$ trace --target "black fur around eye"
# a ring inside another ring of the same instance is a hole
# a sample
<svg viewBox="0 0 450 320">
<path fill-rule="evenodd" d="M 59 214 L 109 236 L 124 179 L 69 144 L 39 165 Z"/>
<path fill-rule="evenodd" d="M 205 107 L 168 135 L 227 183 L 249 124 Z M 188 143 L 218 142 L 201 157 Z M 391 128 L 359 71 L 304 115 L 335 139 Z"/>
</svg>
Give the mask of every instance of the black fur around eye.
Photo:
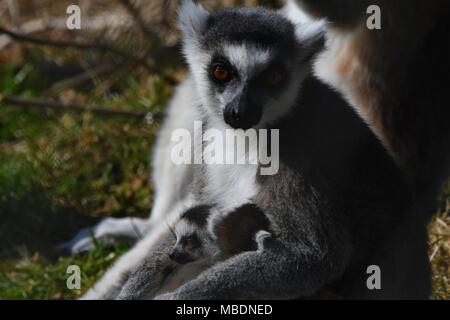
<svg viewBox="0 0 450 320">
<path fill-rule="evenodd" d="M 286 75 L 283 71 L 277 70 L 272 70 L 266 74 L 265 80 L 267 84 L 274 86 L 282 84 L 285 81 Z"/>
<path fill-rule="evenodd" d="M 288 77 L 288 74 L 285 67 L 284 66 L 281 62 L 275 61 L 262 75 L 262 79 L 266 85 L 267 85 L 275 87 L 279 86 L 285 83 Z"/>
</svg>

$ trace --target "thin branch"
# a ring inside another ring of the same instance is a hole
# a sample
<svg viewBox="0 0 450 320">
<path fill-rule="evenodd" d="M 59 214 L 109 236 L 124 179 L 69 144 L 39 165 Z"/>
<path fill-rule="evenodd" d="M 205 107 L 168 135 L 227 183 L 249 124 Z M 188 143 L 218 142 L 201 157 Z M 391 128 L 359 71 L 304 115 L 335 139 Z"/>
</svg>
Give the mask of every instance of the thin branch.
<svg viewBox="0 0 450 320">
<path fill-rule="evenodd" d="M 179 81 L 170 75 L 162 73 L 162 71 L 157 68 L 154 63 L 150 63 L 147 59 L 147 57 L 150 53 L 149 49 L 144 55 L 142 52 L 138 55 L 131 55 L 123 51 L 101 43 L 91 43 L 71 41 L 64 41 L 40 38 L 12 31 L 0 26 L 0 34 L 5 34 L 9 36 L 13 39 L 20 42 L 27 42 L 39 45 L 47 45 L 64 48 L 69 47 L 82 50 L 96 50 L 104 52 L 109 52 L 125 59 L 130 60 L 140 65 L 143 65 L 151 73 L 156 74 L 160 74 L 169 84 L 174 85 L 178 83 Z M 164 51 L 164 49 L 172 50 L 174 48 L 165 48 L 165 47 L 155 51 L 155 55 L 157 55 L 159 50 Z"/>
<path fill-rule="evenodd" d="M 101 84 L 95 87 L 94 94 L 96 96 L 100 96 L 104 94 L 106 92 L 116 83 L 126 75 L 128 74 L 136 67 L 136 63 L 132 61 L 128 61 L 121 65 L 121 67 L 118 67 L 110 73 L 108 78 L 100 83 Z"/>
<path fill-rule="evenodd" d="M 146 112 L 141 112 L 121 110 L 116 110 L 102 107 L 94 106 L 88 106 L 80 104 L 68 104 L 57 101 L 53 101 L 40 99 L 26 99 L 21 97 L 13 96 L 0 96 L 0 103 L 4 103 L 13 106 L 24 107 L 29 108 L 33 107 L 51 109 L 61 111 L 69 111 L 86 112 L 90 112 L 105 116 L 124 116 L 133 117 L 137 118 L 144 119 L 147 114 Z"/>
<path fill-rule="evenodd" d="M 101 75 L 112 71 L 117 68 L 117 64 L 113 64 L 108 62 L 92 68 L 88 69 L 80 74 L 67 79 L 62 80 L 54 84 L 41 95 L 46 96 L 53 96 L 68 88 L 72 88 L 80 85 Z"/>
<path fill-rule="evenodd" d="M 146 36 L 149 40 L 155 41 L 159 41 L 159 37 L 150 29 L 148 25 L 142 17 L 138 8 L 135 7 L 130 0 L 119 0 L 122 4 L 128 11 L 136 21 L 136 22 L 141 30 Z"/>
<path fill-rule="evenodd" d="M 110 29 L 113 28 L 121 28 L 133 25 L 135 22 L 127 15 L 110 14 L 107 19 L 106 17 L 101 15 L 95 16 L 85 17 L 85 21 L 83 25 L 83 30 L 102 30 L 106 28 Z M 44 17 L 25 22 L 22 23 L 20 27 L 21 34 L 29 35 L 37 32 L 41 32 L 47 30 L 67 30 L 66 23 L 66 18 L 60 17 Z M 0 50 L 10 43 L 11 38 L 5 34 L 0 37 Z M 2 10 L 0 6 L 0 17 L 2 13 Z"/>
<path fill-rule="evenodd" d="M 177 46 L 169 47 L 163 47 L 156 50 L 151 49 L 157 47 L 161 47 L 161 41 L 158 35 L 151 30 L 149 26 L 145 21 L 142 16 L 140 10 L 133 4 L 131 0 L 119 0 L 126 9 L 135 20 L 138 26 L 141 30 L 144 35 L 152 42 L 150 47 L 149 52 L 153 51 L 152 53 L 155 58 L 159 54 L 166 49 L 172 50 L 173 48 L 177 48 Z M 179 81 L 172 76 L 163 72 L 163 71 L 158 68 L 158 64 L 156 64 L 156 68 L 159 74 L 162 74 L 163 77 L 169 84 L 174 85 Z"/>
<path fill-rule="evenodd" d="M 147 67 L 148 71 L 154 72 L 154 68 L 144 59 L 130 55 L 123 51 L 112 47 L 106 44 L 100 43 L 90 43 L 71 41 L 66 41 L 47 39 L 40 38 L 19 33 L 12 31 L 0 26 L 0 34 L 5 34 L 9 36 L 17 41 L 27 42 L 39 45 L 50 45 L 50 46 L 66 48 L 69 47 L 82 50 L 95 50 L 105 52 L 109 52 L 124 58 L 128 59 L 133 60 Z"/>
</svg>

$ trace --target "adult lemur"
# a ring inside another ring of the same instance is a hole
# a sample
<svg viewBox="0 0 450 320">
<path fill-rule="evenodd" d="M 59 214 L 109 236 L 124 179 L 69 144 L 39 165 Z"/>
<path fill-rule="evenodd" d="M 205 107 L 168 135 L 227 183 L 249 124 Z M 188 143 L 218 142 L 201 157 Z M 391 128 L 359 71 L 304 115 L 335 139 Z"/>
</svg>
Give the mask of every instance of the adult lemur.
<svg viewBox="0 0 450 320">
<path fill-rule="evenodd" d="M 247 204 L 223 217 L 216 217 L 214 207 L 203 205 L 196 206 L 185 211 L 166 236 L 131 273 L 116 299 L 123 300 L 150 299 L 157 294 L 173 290 L 190 280 L 194 278 L 204 270 L 220 261 L 242 252 L 262 249 L 262 241 L 266 238 L 271 236 L 269 222 L 261 210 L 251 204 Z M 208 229 L 210 223 L 214 223 L 212 232 Z M 214 222 L 208 219 L 215 217 Z"/>
<path fill-rule="evenodd" d="M 422 266 L 406 260 L 403 250 L 409 253 L 408 243 L 397 243 L 391 248 L 391 240 L 407 216 L 408 190 L 396 165 L 370 130 L 335 91 L 309 74 L 308 64 L 319 47 L 321 30 L 315 22 L 296 29 L 294 25 L 280 15 L 260 9 L 231 9 L 210 13 L 186 0 L 180 12 L 185 52 L 191 69 L 191 76 L 178 88 L 159 137 L 155 160 L 157 191 L 161 200 L 156 205 L 166 207 L 154 220 L 177 210 L 166 210 L 172 203 L 195 203 L 198 198 L 207 203 L 214 203 L 223 211 L 230 211 L 250 201 L 258 205 L 269 219 L 274 236 L 263 241 L 263 250 L 241 253 L 215 265 L 176 290 L 159 298 L 182 299 L 245 298 L 293 298 L 310 296 L 324 288 L 344 297 L 371 298 L 426 298 L 428 293 L 427 283 L 417 282 L 412 270 L 422 271 Z M 203 120 L 206 125 L 217 129 L 259 127 L 280 129 L 280 168 L 277 174 L 269 176 L 256 175 L 257 166 L 200 166 L 200 170 L 194 170 L 193 166 L 175 167 L 170 161 L 171 131 L 180 127 L 192 130 L 193 120 Z M 164 226 L 160 226 L 142 240 L 113 267 L 84 298 L 114 298 L 131 271 L 168 232 Z M 382 272 L 382 290 L 369 290 L 366 285 L 368 265 L 379 265 Z M 181 190 L 175 194 L 180 200 L 163 198 L 174 194 L 173 183 Z"/>
<path fill-rule="evenodd" d="M 416 282 L 428 285 L 430 277 L 428 268 L 426 224 L 435 210 L 438 197 L 441 191 L 443 182 L 448 178 L 450 165 L 450 109 L 448 99 L 448 92 L 450 68 L 450 46 L 447 40 L 450 27 L 450 2 L 446 0 L 427 1 L 423 0 L 339 0 L 297 0 L 298 4 L 315 16 L 328 19 L 327 48 L 315 63 L 315 72 L 319 78 L 339 90 L 377 135 L 401 168 L 413 191 L 412 211 L 408 215 L 407 221 L 398 227 L 397 236 L 391 240 L 392 252 L 398 252 L 402 247 L 404 259 L 417 265 L 416 269 L 406 268 L 404 272 L 416 274 Z M 367 9 L 372 5 L 378 5 L 381 11 L 381 30 L 369 30 L 366 25 Z M 409 244 L 405 251 L 403 243 Z"/>
<path fill-rule="evenodd" d="M 315 65 L 315 71 L 319 77 L 343 93 L 347 99 L 372 129 L 403 169 L 408 179 L 412 183 L 422 214 L 428 217 L 450 166 L 450 109 L 448 105 L 448 75 L 450 71 L 450 63 L 447 58 L 450 54 L 450 45 L 441 39 L 446 38 L 450 29 L 450 2 L 445 0 L 428 1 L 424 0 L 362 0 L 358 1 L 346 0 L 339 1 L 323 0 L 296 0 L 302 7 L 317 16 L 326 17 L 329 21 L 327 36 L 327 49 L 320 57 Z M 366 25 L 367 9 L 374 5 L 378 5 L 381 13 L 381 29 L 370 30 Z"/>
</svg>

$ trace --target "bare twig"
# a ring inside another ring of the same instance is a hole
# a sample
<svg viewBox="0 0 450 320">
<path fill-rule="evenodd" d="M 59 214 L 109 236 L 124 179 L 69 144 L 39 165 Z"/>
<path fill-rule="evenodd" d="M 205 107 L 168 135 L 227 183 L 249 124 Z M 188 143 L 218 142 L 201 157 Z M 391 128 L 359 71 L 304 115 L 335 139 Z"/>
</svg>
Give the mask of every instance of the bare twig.
<svg viewBox="0 0 450 320">
<path fill-rule="evenodd" d="M 12 31 L 0 26 L 0 34 L 4 34 L 19 42 L 27 42 L 39 45 L 46 45 L 63 48 L 69 47 L 82 50 L 95 50 L 105 52 L 109 52 L 125 59 L 133 61 L 136 65 L 143 65 L 150 73 L 157 74 L 161 74 L 169 84 L 174 85 L 178 83 L 178 80 L 169 75 L 163 73 L 153 62 L 148 60 L 147 57 L 152 51 L 147 48 L 145 53 L 140 52 L 138 55 L 132 55 L 103 43 L 99 42 L 90 43 L 84 42 L 55 40 L 36 37 L 25 34 Z M 164 51 L 164 49 L 173 50 L 171 47 L 164 47 L 156 50 L 155 55 L 158 55 L 158 51 Z"/>
<path fill-rule="evenodd" d="M 115 68 L 109 75 L 109 76 L 106 80 L 101 82 L 95 89 L 94 94 L 96 96 L 100 96 L 104 94 L 106 92 L 116 83 L 132 70 L 136 67 L 136 63 L 132 61 L 129 61 L 124 63 L 119 67 Z"/>
<path fill-rule="evenodd" d="M 118 81 L 126 74 L 133 70 L 138 64 L 134 61 L 124 61 L 119 67 L 114 70 L 108 79 L 95 89 L 95 95 L 102 95 L 108 90 Z M 145 59 L 149 53 L 148 46 L 144 47 L 146 48 L 141 49 L 139 54 L 137 56 L 142 59 Z"/>
<path fill-rule="evenodd" d="M 141 30 L 149 40 L 155 41 L 159 41 L 159 37 L 152 31 L 142 17 L 138 8 L 136 8 L 130 0 L 119 0 L 122 4 L 128 11 L 133 17 Z"/>
<path fill-rule="evenodd" d="M 133 60 L 145 66 L 149 71 L 154 72 L 153 66 L 149 64 L 146 60 L 138 57 L 133 56 L 121 50 L 115 48 L 103 43 L 90 43 L 71 41 L 67 41 L 47 39 L 40 38 L 19 33 L 12 31 L 0 26 L 0 34 L 6 34 L 17 41 L 27 42 L 39 45 L 50 45 L 50 46 L 66 48 L 69 47 L 82 50 L 96 50 L 104 52 L 109 52 L 124 58 L 127 59 Z"/>
<path fill-rule="evenodd" d="M 41 95 L 46 96 L 52 96 L 68 88 L 72 88 L 80 85 L 96 77 L 106 73 L 110 72 L 116 68 L 117 68 L 117 64 L 113 64 L 108 62 L 95 67 L 89 69 L 73 77 L 66 79 L 60 81 L 54 84 Z"/>
<path fill-rule="evenodd" d="M 97 114 L 105 116 L 125 116 L 139 118 L 144 119 L 147 113 L 143 112 L 130 111 L 122 110 L 116 110 L 102 107 L 94 106 L 87 106 L 80 104 L 68 104 L 57 101 L 53 101 L 40 99 L 26 99 L 21 97 L 13 96 L 0 96 L 0 102 L 13 106 L 16 106 L 28 108 L 33 107 L 51 109 L 61 111 L 91 112 Z"/>
<path fill-rule="evenodd" d="M 85 17 L 83 25 L 83 30 L 101 30 L 107 28 L 123 28 L 134 24 L 131 17 L 115 14 L 106 16 L 99 15 L 97 16 Z M 66 23 L 66 18 L 60 17 L 44 17 L 21 23 L 20 30 L 23 34 L 31 35 L 30 34 L 47 30 L 67 30 Z M 0 50 L 7 46 L 10 42 L 11 38 L 5 34 L 0 37 Z M 0 15 L 2 14 L 2 10 L 0 7 Z"/>
</svg>

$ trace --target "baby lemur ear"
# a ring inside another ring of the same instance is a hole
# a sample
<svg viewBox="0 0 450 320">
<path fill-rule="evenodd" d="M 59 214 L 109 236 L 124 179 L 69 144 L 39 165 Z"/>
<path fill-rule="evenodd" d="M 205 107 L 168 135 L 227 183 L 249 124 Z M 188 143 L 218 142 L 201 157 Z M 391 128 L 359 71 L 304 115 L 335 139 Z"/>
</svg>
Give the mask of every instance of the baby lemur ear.
<svg viewBox="0 0 450 320">
<path fill-rule="evenodd" d="M 314 21 L 303 23 L 296 26 L 295 35 L 298 42 L 300 46 L 300 61 L 305 62 L 313 57 L 317 53 L 323 49 L 325 44 L 325 37 L 327 22 L 324 20 L 314 20 Z"/>
<path fill-rule="evenodd" d="M 178 10 L 178 25 L 182 33 L 184 41 L 189 42 L 196 41 L 201 34 L 206 30 L 209 13 L 201 4 L 195 3 L 191 0 L 183 0 Z"/>
</svg>

